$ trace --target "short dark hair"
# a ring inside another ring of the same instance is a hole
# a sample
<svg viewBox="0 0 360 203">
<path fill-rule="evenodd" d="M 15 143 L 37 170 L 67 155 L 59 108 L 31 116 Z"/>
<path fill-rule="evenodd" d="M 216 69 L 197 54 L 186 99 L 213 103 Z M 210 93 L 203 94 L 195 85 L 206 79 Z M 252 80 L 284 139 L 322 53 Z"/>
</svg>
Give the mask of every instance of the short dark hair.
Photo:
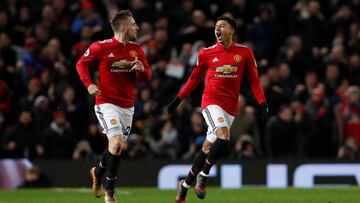
<svg viewBox="0 0 360 203">
<path fill-rule="evenodd" d="M 218 19 L 217 17 L 217 21 L 223 20 L 228 22 L 235 31 L 237 28 L 237 24 L 234 18 L 231 17 L 227 15 L 224 15 L 220 16 Z"/>
<path fill-rule="evenodd" d="M 118 12 L 113 15 L 110 21 L 110 24 L 113 30 L 114 31 L 118 31 L 120 26 L 123 22 L 121 21 L 123 21 L 129 18 L 129 17 L 133 17 L 132 12 L 129 10 L 122 10 Z"/>
</svg>

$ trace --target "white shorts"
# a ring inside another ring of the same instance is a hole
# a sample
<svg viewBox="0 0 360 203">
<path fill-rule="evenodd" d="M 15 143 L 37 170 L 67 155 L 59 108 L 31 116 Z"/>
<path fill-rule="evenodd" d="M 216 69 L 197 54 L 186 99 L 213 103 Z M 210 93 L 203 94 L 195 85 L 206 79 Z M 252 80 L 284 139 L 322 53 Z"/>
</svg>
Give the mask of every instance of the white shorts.
<svg viewBox="0 0 360 203">
<path fill-rule="evenodd" d="M 105 104 L 96 105 L 94 106 L 95 112 L 96 115 L 99 122 L 103 129 L 103 133 L 107 134 L 108 139 L 116 135 L 122 135 L 124 139 L 124 141 L 126 141 L 130 133 L 132 122 L 134 111 L 134 107 L 125 109 L 109 103 L 103 103 Z"/>
<path fill-rule="evenodd" d="M 234 116 L 229 115 L 228 113 L 223 110 L 220 106 L 216 105 L 210 105 L 203 109 L 202 114 L 208 126 L 208 129 L 206 138 L 209 142 L 214 143 L 217 138 L 215 132 L 219 127 L 227 127 L 229 130 L 234 120 Z"/>
</svg>

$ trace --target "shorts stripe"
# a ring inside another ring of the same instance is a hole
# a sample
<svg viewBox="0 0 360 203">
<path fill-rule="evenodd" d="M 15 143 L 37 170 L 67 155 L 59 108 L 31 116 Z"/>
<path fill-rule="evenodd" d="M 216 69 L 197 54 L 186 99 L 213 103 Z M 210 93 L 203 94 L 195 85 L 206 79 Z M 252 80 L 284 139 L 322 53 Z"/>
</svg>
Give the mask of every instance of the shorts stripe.
<svg viewBox="0 0 360 203">
<path fill-rule="evenodd" d="M 97 112 L 99 115 L 99 117 L 103 124 L 103 126 L 106 132 L 108 132 L 108 127 L 105 120 L 103 116 L 103 113 L 102 113 L 99 105 L 95 106 L 97 107 Z"/>
<path fill-rule="evenodd" d="M 226 123 L 227 121 L 228 129 L 230 129 L 231 125 L 230 126 L 231 122 L 230 124 L 230 119 L 227 113 L 224 112 Z"/>
<path fill-rule="evenodd" d="M 215 124 L 208 109 L 209 108 L 205 108 L 204 110 L 208 118 L 209 122 L 212 127 L 213 131 L 215 128 Z"/>
<path fill-rule="evenodd" d="M 122 118 L 119 118 L 120 124 L 121 122 L 122 130 L 122 131 L 124 135 L 127 134 L 126 127 L 127 129 L 127 127 L 124 122 Z"/>
</svg>

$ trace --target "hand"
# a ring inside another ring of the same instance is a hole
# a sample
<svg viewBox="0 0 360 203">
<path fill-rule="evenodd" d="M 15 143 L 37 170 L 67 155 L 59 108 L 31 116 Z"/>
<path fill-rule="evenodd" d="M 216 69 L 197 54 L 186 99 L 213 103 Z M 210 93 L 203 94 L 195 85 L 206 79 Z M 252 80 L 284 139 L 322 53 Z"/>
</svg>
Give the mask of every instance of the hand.
<svg viewBox="0 0 360 203">
<path fill-rule="evenodd" d="M 269 111 L 267 103 L 264 103 L 260 104 L 258 108 L 257 115 L 260 119 L 264 121 L 268 118 L 269 114 Z"/>
<path fill-rule="evenodd" d="M 177 107 L 181 102 L 181 100 L 177 95 L 167 106 L 168 114 L 174 114 L 175 111 Z"/>
<path fill-rule="evenodd" d="M 135 61 L 133 61 L 131 65 L 132 67 L 130 71 L 137 71 L 144 72 L 145 70 L 145 69 L 142 62 L 139 60 L 138 61 L 138 56 L 137 58 L 136 56 Z"/>
<path fill-rule="evenodd" d="M 90 84 L 87 88 L 88 91 L 90 95 L 100 95 L 101 93 L 101 91 L 98 87 L 98 86 L 94 84 Z"/>
</svg>

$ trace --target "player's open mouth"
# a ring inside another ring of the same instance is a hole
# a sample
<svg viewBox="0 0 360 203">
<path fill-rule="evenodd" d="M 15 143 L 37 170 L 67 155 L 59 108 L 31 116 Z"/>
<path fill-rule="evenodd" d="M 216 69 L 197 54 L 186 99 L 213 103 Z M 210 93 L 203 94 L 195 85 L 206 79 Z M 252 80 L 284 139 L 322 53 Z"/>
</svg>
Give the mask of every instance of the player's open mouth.
<svg viewBox="0 0 360 203">
<path fill-rule="evenodd" d="M 222 35 L 221 32 L 216 32 L 216 36 L 218 40 L 219 39 L 220 40 Z"/>
</svg>

